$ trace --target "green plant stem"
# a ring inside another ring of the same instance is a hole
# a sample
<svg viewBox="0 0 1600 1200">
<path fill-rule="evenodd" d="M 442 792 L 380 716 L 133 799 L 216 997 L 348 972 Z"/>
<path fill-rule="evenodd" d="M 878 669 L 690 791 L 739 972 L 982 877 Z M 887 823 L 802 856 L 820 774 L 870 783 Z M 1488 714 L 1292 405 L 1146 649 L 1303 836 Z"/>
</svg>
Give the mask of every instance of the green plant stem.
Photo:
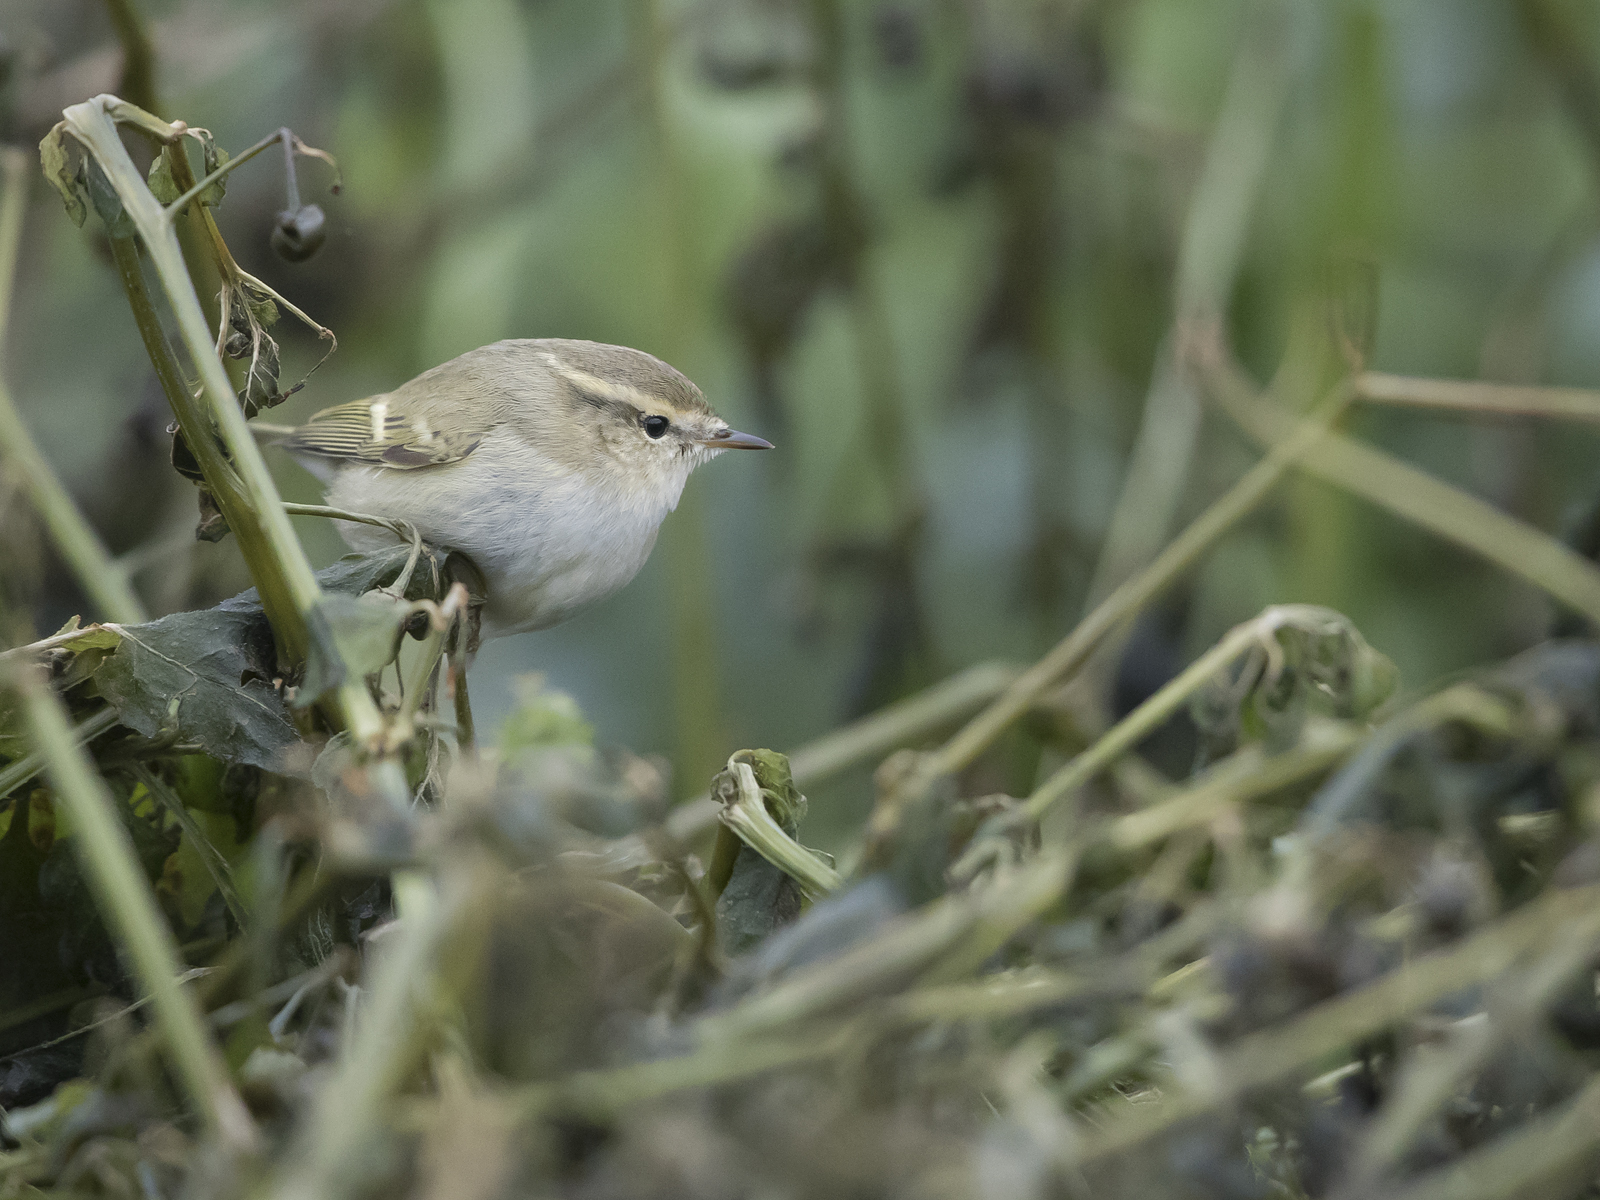
<svg viewBox="0 0 1600 1200">
<path fill-rule="evenodd" d="M 1301 468 L 1473 552 L 1533 584 L 1596 623 L 1600 623 L 1600 569 L 1552 537 L 1469 494 L 1369 446 L 1305 422 L 1261 399 L 1240 372 L 1227 363 L 1207 367 L 1208 385 L 1227 413 L 1258 443 L 1273 448 L 1302 443 L 1315 429 L 1316 452 L 1299 458 Z"/>
<path fill-rule="evenodd" d="M 283 508 L 289 515 L 309 516 L 348 521 L 386 529 L 411 546 L 406 562 L 391 589 L 403 596 L 421 555 L 423 544 L 420 533 L 412 523 L 402 520 L 392 520 L 329 506 L 284 502 Z"/>
<path fill-rule="evenodd" d="M 1076 869 L 1075 854 L 1052 850 L 970 892 L 948 895 L 911 912 L 871 938 L 830 959 L 798 971 L 767 990 L 724 1011 L 703 1018 L 695 1025 L 697 1043 L 703 1044 L 752 1035 L 772 1033 L 799 1022 L 848 1011 L 861 1002 L 906 987 L 909 983 L 945 984 L 975 969 L 997 949 L 996 932 L 1002 940 L 1058 901 Z"/>
<path fill-rule="evenodd" d="M 453 889 L 438 889 L 425 877 L 405 880 L 405 917 L 379 951 L 353 1037 L 347 1038 L 283 1163 L 282 1175 L 270 1193 L 276 1200 L 327 1200 L 364 1192 L 362 1185 L 395 1093 L 426 1050 L 429 1023 L 439 1017 L 442 1006 L 436 994 L 437 960 L 446 939 L 464 916 L 483 903 L 490 888 L 504 883 L 503 876 L 491 871 L 477 871 Z"/>
<path fill-rule="evenodd" d="M 816 901 L 839 889 L 843 883 L 842 877 L 832 868 L 789 836 L 767 810 L 751 767 L 744 762 L 729 762 L 737 785 L 737 796 L 733 802 L 723 807 L 720 818 L 744 843 L 796 881 L 809 900 Z"/>
<path fill-rule="evenodd" d="M 192 996 L 179 985 L 182 967 L 175 942 L 141 870 L 128 831 L 116 813 L 116 803 L 78 743 L 64 708 L 36 668 L 13 669 L 9 678 L 22 700 L 35 748 L 44 756 L 52 788 L 71 816 L 75 830 L 74 847 L 103 917 L 119 938 L 154 1005 L 176 1073 L 203 1123 L 222 1143 L 236 1151 L 250 1150 L 257 1140 L 253 1122 L 233 1086 Z"/>
<path fill-rule="evenodd" d="M 804 745 L 788 756 L 794 785 L 802 790 L 824 783 L 851 768 L 944 729 L 995 698 L 1021 673 L 1019 668 L 1007 663 L 985 662 L 973 666 L 922 691 Z M 680 842 L 694 841 L 715 829 L 721 806 L 704 793 L 673 809 L 666 822 L 667 832 Z"/>
<path fill-rule="evenodd" d="M 1061 642 L 1016 679 L 1006 691 L 932 755 L 927 768 L 932 775 L 956 773 L 970 764 L 1047 690 L 1075 672 L 1104 639 L 1141 610 L 1204 555 L 1227 532 L 1258 505 L 1346 407 L 1351 394 L 1342 384 L 1294 436 L 1274 445 L 1267 454 L 1164 549 L 1146 569 L 1111 592 Z"/>
<path fill-rule="evenodd" d="M 944 982 L 950 970 L 967 967 L 990 956 L 996 941 L 1035 917 L 1058 898 L 1070 875 L 1070 864 L 1061 857 L 1045 857 L 997 883 L 966 896 L 949 896 L 903 918 L 883 933 L 833 959 L 802 970 L 767 992 L 693 1024 L 695 1047 L 689 1054 L 613 1069 L 582 1072 L 522 1092 L 524 1112 L 535 1114 L 566 1110 L 604 1117 L 626 1106 L 688 1088 L 747 1078 L 782 1066 L 829 1057 L 847 1049 L 876 1023 L 893 1025 L 969 1017 L 1002 1016 L 1057 1002 L 1082 990 L 1081 983 L 1053 978 L 1008 989 L 1002 982 L 957 986 Z M 884 995 L 932 972 L 935 985 L 899 996 Z M 843 1014 L 838 1023 L 820 1028 L 807 1022 Z M 863 1011 L 860 1006 L 875 999 L 882 1003 Z"/>
<path fill-rule="evenodd" d="M 554 1083 L 538 1085 L 521 1093 L 520 1110 L 528 1117 L 563 1112 L 576 1112 L 603 1120 L 627 1106 L 685 1090 L 748 1079 L 783 1067 L 823 1059 L 842 1052 L 849 1044 L 853 1029 L 845 1028 L 826 1036 L 767 1036 L 757 1039 L 707 1043 L 689 1054 L 610 1069 L 576 1072 Z"/>
<path fill-rule="evenodd" d="M 1507 385 L 1497 383 L 1407 376 L 1368 371 L 1355 376 L 1355 391 L 1362 401 L 1443 411 L 1514 417 L 1539 417 L 1600 423 L 1600 391 L 1574 388 Z"/>
<path fill-rule="evenodd" d="M 17 411 L 8 387 L 0 378 L 0 456 L 21 476 L 30 504 L 42 520 L 55 547 L 101 618 L 124 624 L 137 624 L 149 620 L 148 613 L 132 588 L 128 576 L 117 565 L 35 443 Z"/>
<path fill-rule="evenodd" d="M 0 769 L 0 798 L 4 798 L 37 776 L 45 767 L 45 756 L 39 750 L 34 750 Z M 82 746 L 118 723 L 119 716 L 115 709 L 107 707 L 80 722 L 73 731 L 74 745 Z"/>
<path fill-rule="evenodd" d="M 1055 802 L 1086 783 L 1170 717 L 1191 696 L 1246 651 L 1272 635 L 1265 625 L 1272 611 L 1234 628 L 1217 644 L 1130 713 L 1090 746 L 1056 771 L 1028 797 L 1021 812 L 1030 820 L 1037 821 Z"/>
<path fill-rule="evenodd" d="M 282 128 L 268 135 L 195 183 L 165 208 L 166 217 L 170 221 L 181 215 L 191 202 L 208 188 L 271 146 L 293 136 L 287 128 Z"/>
<path fill-rule="evenodd" d="M 131 238 L 109 238 L 111 252 L 145 347 L 184 437 L 244 555 L 283 655 L 293 660 L 302 660 L 309 646 L 309 635 L 284 573 L 276 569 L 273 547 L 249 489 L 217 439 L 213 418 L 207 410 L 217 402 L 212 396 L 208 407 L 190 389 L 146 285 L 137 242 Z M 229 397 L 224 403 L 238 410 L 218 362 L 218 379 L 210 382 Z M 204 354 L 215 360 L 215 354 L 208 337 L 204 344 Z M 168 273 L 161 280 L 170 293 L 174 278 Z M 150 206 L 160 209 L 145 188 Z"/>
<path fill-rule="evenodd" d="M 120 106 L 114 97 L 99 97 L 64 110 L 65 127 L 95 157 L 138 230 L 176 318 L 182 340 L 199 375 L 207 413 L 188 412 L 195 425 L 185 425 L 191 450 L 205 469 L 209 458 L 217 479 L 208 471 L 220 509 L 239 538 L 269 620 L 292 660 L 303 661 L 316 637 L 318 652 L 339 660 L 320 608 L 321 593 L 311 566 L 294 534 L 267 467 L 229 384 L 170 221 L 127 154 L 109 110 Z M 367 751 L 382 744 L 384 733 L 383 717 L 360 681 L 345 680 L 337 691 L 339 708 L 356 745 Z M 190 173 L 180 144 L 182 129 L 169 125 L 164 139 L 179 186 Z M 234 465 L 228 471 L 211 439 L 213 425 Z M 147 128 L 154 119 L 146 116 L 135 123 Z"/>
<path fill-rule="evenodd" d="M 139 623 L 148 619 L 144 607 L 132 589 L 126 573 L 119 569 L 38 447 L 17 410 L 9 389 L 0 373 L 0 457 L 19 474 L 30 503 L 43 522 L 55 546 L 85 594 L 102 618 L 124 623 Z M 23 151 L 8 146 L 0 150 L 0 169 L 5 177 L 0 189 L 0 342 L 7 330 L 29 175 L 29 158 Z"/>
<path fill-rule="evenodd" d="M 1381 1190 L 1381 1180 L 1398 1165 L 1437 1112 L 1487 1065 L 1492 1056 L 1509 1044 L 1522 1045 L 1539 1036 L 1552 997 L 1580 976 L 1591 958 L 1592 946 L 1581 939 L 1557 944 L 1540 958 L 1508 979 L 1501 979 L 1483 999 L 1483 1021 L 1467 1028 L 1458 1028 L 1438 1052 L 1413 1057 L 1396 1072 L 1379 1111 L 1375 1113 L 1347 1168 L 1345 1187 L 1353 1194 L 1374 1194 Z"/>
</svg>

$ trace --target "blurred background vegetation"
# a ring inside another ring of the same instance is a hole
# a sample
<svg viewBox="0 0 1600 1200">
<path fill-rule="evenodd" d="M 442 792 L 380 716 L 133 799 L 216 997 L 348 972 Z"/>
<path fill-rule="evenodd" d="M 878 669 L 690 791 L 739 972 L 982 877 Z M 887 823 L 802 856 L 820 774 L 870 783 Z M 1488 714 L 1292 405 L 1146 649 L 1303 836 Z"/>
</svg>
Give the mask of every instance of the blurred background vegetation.
<svg viewBox="0 0 1600 1200">
<path fill-rule="evenodd" d="M 301 188 L 328 211 L 330 238 L 318 258 L 289 266 L 267 249 L 283 186 L 275 155 L 234 175 L 218 220 L 239 261 L 337 331 L 340 348 L 274 421 L 388 388 L 455 354 L 502 337 L 582 337 L 643 347 L 688 372 L 727 419 L 779 443 L 777 454 L 729 457 L 696 476 L 644 574 L 618 596 L 558 629 L 490 644 L 474 671 L 481 724 L 491 727 L 514 705 L 516 676 L 538 670 L 578 698 L 603 740 L 670 756 L 681 796 L 697 791 L 734 746 L 790 746 L 979 658 L 1034 659 L 1255 458 L 1229 423 L 1211 418 L 1177 361 L 1188 329 L 1220 318 L 1254 374 L 1321 369 L 1293 347 L 1320 341 L 1329 271 L 1376 270 L 1372 365 L 1380 370 L 1515 382 L 1600 384 L 1599 25 L 1592 6 L 1547 0 L 518 0 L 310 0 L 276 5 L 140 0 L 153 56 L 126 74 L 116 28 L 102 0 L 9 0 L 0 7 L 0 133 L 34 144 L 69 103 L 109 90 L 211 129 L 234 152 L 282 124 L 338 157 L 345 188 L 328 197 L 320 163 L 304 162 Z M 1136 630 L 1119 670 L 1098 673 L 1103 700 L 1123 711 L 1228 628 L 1272 602 L 1307 601 L 1344 610 L 1414 687 L 1534 643 L 1550 626 L 1548 601 L 1499 570 L 1324 485 L 1297 479 L 1246 522 Z M 165 467 L 167 410 L 100 241 L 71 226 L 41 177 L 33 183 L 6 366 L 24 415 L 115 552 L 145 555 L 137 586 L 154 613 L 202 606 L 249 586 L 235 543 L 195 544 L 194 490 Z M 1600 486 L 1593 430 L 1361 408 L 1352 431 L 1548 530 L 1577 526 Z M 87 607 L 13 494 L 0 507 L 7 586 L 28 595 L 39 634 Z M 814 838 L 857 825 L 869 795 L 864 773 L 815 797 Z M 285 336 L 285 383 L 321 356 L 313 338 Z M 342 552 L 326 522 L 298 522 L 318 566 Z M 286 498 L 316 500 L 312 479 L 275 457 Z"/>
</svg>

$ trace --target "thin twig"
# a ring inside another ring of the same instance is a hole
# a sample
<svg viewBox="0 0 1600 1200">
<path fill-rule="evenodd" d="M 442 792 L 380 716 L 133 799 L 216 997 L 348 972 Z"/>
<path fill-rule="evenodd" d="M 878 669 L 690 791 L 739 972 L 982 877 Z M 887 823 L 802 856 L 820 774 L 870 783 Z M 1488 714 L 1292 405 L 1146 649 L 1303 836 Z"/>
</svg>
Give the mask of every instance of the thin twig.
<svg viewBox="0 0 1600 1200">
<path fill-rule="evenodd" d="M 1600 423 L 1600 391 L 1574 388 L 1511 385 L 1488 382 L 1416 377 L 1366 371 L 1355 377 L 1355 388 L 1359 399 L 1369 402 L 1453 412 L 1510 417 L 1540 417 Z"/>
<path fill-rule="evenodd" d="M 1085 783 L 1131 749 L 1176 712 L 1181 705 L 1250 648 L 1267 644 L 1280 629 L 1296 626 L 1302 612 L 1311 611 L 1326 614 L 1328 610 L 1312 610 L 1292 605 L 1270 607 L 1257 617 L 1234 628 L 1210 650 L 1149 697 L 1099 739 L 1052 774 L 1027 800 L 1022 811 L 1028 819 L 1037 821 L 1057 801 Z"/>
<path fill-rule="evenodd" d="M 338 170 L 330 156 L 320 151 L 314 152 L 287 128 L 279 128 L 201 179 L 165 208 L 166 215 L 169 222 L 181 214 L 196 197 L 237 168 L 275 144 L 283 143 L 286 155 L 286 178 L 289 210 L 297 209 L 300 205 L 297 185 L 293 171 L 293 158 L 296 153 L 308 154 L 328 162 Z"/>
<path fill-rule="evenodd" d="M 33 750 L 0 770 L 0 798 L 4 798 L 37 776 L 45 768 L 45 756 L 40 750 Z M 118 723 L 119 715 L 114 708 L 108 707 L 95 713 L 77 725 L 73 731 L 74 745 L 82 746 Z"/>
<path fill-rule="evenodd" d="M 417 527 L 408 521 L 384 518 L 329 506 L 284 502 L 283 507 L 289 515 L 312 516 L 358 523 L 386 529 L 410 545 L 411 549 L 403 569 L 392 586 L 392 590 L 403 596 L 422 552 L 423 541 Z"/>
</svg>

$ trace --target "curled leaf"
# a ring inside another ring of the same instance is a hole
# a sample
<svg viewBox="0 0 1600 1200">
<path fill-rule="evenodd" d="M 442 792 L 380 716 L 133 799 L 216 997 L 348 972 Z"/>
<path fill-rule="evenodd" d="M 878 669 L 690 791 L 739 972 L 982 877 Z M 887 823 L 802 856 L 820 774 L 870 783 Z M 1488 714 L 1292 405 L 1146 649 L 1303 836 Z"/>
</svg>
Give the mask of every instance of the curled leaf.
<svg viewBox="0 0 1600 1200">
<path fill-rule="evenodd" d="M 155 198 L 164 206 L 169 205 L 176 201 L 181 194 L 173 178 L 169 160 L 165 154 L 158 154 L 154 159 L 147 177 L 147 184 Z"/>
<path fill-rule="evenodd" d="M 227 151 L 217 146 L 207 133 L 201 140 L 203 162 L 205 174 L 209 176 L 226 164 L 230 157 Z M 219 206 L 224 198 L 227 182 L 227 176 L 223 176 L 213 182 L 201 192 L 199 198 L 202 203 L 213 208 Z"/>
<path fill-rule="evenodd" d="M 65 142 L 65 122 L 58 122 L 40 143 L 41 164 L 46 177 L 62 197 L 66 211 L 75 224 L 81 227 L 88 213 L 83 194 L 83 187 L 78 167 L 73 164 Z"/>
</svg>

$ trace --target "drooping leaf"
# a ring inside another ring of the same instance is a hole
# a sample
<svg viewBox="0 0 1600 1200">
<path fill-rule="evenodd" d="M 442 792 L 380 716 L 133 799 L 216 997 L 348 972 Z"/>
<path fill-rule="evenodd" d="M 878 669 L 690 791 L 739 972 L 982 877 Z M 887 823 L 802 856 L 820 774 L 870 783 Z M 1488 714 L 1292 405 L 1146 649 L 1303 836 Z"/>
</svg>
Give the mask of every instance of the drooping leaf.
<svg viewBox="0 0 1600 1200">
<path fill-rule="evenodd" d="M 274 652 L 269 628 L 258 614 L 218 608 L 199 612 L 178 613 L 147 624 L 123 627 L 118 649 L 95 673 L 100 692 L 117 708 L 123 722 L 148 738 L 166 734 L 201 745 L 208 753 L 224 761 L 248 763 L 271 770 L 283 770 L 282 752 L 299 740 L 279 692 L 272 685 Z"/>
<path fill-rule="evenodd" d="M 308 706 L 341 681 L 329 668 L 336 660 L 350 675 L 361 677 L 379 672 L 394 659 L 408 614 L 408 606 L 381 591 L 373 590 L 358 597 L 343 593 L 330 593 L 324 599 L 321 610 L 337 653 L 337 660 L 327 654 L 314 654 L 308 658 L 306 671 L 294 701 L 296 707 Z"/>
<path fill-rule="evenodd" d="M 62 197 L 66 211 L 75 224 L 81 227 L 88 213 L 77 168 L 73 165 L 65 143 L 65 122 L 56 124 L 40 143 L 41 165 L 47 179 Z"/>
<path fill-rule="evenodd" d="M 323 592 L 331 594 L 360 595 L 373 589 L 391 586 L 399 577 L 409 556 L 410 547 L 397 544 L 364 553 L 347 555 L 315 574 Z M 406 589 L 406 599 L 439 598 L 430 553 L 425 549 Z M 218 608 L 225 612 L 258 613 L 262 612 L 258 591 L 253 588 L 219 603 Z"/>
<path fill-rule="evenodd" d="M 147 184 L 155 198 L 164 206 L 169 205 L 176 201 L 181 194 L 173 178 L 169 160 L 165 154 L 158 154 L 153 161 L 147 177 Z"/>
<path fill-rule="evenodd" d="M 1369 644 L 1348 618 L 1332 610 L 1306 605 L 1291 605 L 1272 611 L 1281 615 L 1263 644 L 1251 650 L 1233 676 L 1216 680 L 1195 695 L 1190 712 L 1203 737 L 1206 760 L 1227 753 L 1243 740 L 1263 739 L 1280 747 L 1294 743 L 1306 717 L 1315 715 L 1364 721 L 1394 692 L 1399 674 L 1391 660 Z"/>
<path fill-rule="evenodd" d="M 201 139 L 204 171 L 206 175 L 210 175 L 225 165 L 229 160 L 230 156 L 226 150 L 217 146 L 208 134 Z M 220 205 L 225 195 L 228 176 L 223 176 L 207 186 L 200 194 L 199 198 L 202 203 L 214 208 Z"/>
</svg>

